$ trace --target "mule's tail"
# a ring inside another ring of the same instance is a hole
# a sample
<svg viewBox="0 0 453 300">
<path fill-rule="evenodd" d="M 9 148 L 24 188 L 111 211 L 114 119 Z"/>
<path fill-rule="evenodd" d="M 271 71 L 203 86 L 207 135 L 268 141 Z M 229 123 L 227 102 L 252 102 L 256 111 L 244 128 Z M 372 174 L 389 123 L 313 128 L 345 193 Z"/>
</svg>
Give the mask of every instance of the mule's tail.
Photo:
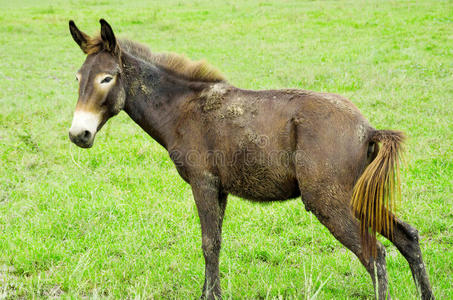
<svg viewBox="0 0 453 300">
<path fill-rule="evenodd" d="M 376 233 L 388 233 L 390 236 L 393 232 L 395 203 L 401 197 L 399 169 L 402 150 L 405 137 L 403 133 L 398 131 L 384 130 L 374 131 L 370 139 L 370 143 L 381 144 L 380 148 L 375 158 L 366 168 L 354 187 L 351 203 L 354 214 L 361 222 L 361 229 L 362 247 L 364 252 L 376 257 Z"/>
</svg>

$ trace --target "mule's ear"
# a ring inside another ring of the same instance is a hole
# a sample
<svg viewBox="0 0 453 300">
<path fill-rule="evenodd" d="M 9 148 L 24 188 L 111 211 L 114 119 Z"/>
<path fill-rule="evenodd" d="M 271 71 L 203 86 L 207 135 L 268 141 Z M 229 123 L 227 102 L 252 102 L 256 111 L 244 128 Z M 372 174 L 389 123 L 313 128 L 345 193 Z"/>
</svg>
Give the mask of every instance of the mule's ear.
<svg viewBox="0 0 453 300">
<path fill-rule="evenodd" d="M 100 19 L 101 29 L 101 37 L 104 43 L 104 49 L 114 54 L 118 54 L 118 47 L 117 42 L 115 36 L 111 27 L 104 19 Z"/>
<path fill-rule="evenodd" d="M 69 22 L 69 26 L 70 32 L 74 40 L 80 47 L 84 53 L 87 53 L 87 45 L 88 41 L 90 38 L 89 36 L 78 29 L 73 20 L 70 20 Z"/>
</svg>

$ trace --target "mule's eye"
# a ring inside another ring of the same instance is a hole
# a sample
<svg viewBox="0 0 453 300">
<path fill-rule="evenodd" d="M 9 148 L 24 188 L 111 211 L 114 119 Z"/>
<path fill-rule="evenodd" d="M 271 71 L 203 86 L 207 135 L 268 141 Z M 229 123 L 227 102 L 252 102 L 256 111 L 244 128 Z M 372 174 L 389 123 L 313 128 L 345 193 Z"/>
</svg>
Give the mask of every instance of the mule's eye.
<svg viewBox="0 0 453 300">
<path fill-rule="evenodd" d="M 106 76 L 101 82 L 101 84 L 108 83 L 114 78 L 110 76 Z"/>
</svg>

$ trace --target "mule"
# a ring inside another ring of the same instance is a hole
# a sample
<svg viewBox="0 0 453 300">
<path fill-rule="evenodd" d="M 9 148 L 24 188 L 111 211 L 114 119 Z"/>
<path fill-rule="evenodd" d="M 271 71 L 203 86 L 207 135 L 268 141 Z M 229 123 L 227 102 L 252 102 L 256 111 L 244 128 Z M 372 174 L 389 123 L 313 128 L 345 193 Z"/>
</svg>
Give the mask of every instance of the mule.
<svg viewBox="0 0 453 300">
<path fill-rule="evenodd" d="M 237 88 L 228 83 L 220 72 L 203 61 L 195 62 L 177 54 L 155 54 L 143 45 L 129 40 L 116 38 L 110 25 L 101 18 L 100 36 L 89 36 L 78 29 L 73 21 L 69 22 L 70 33 L 87 57 L 76 76 L 79 82 L 78 100 L 69 134 L 70 140 L 80 147 L 87 148 L 92 147 L 95 137 L 106 121 L 123 110 L 144 130 L 167 150 L 180 176 L 191 186 L 201 225 L 203 254 L 205 261 L 205 277 L 201 298 L 221 299 L 219 270 L 222 224 L 229 193 L 256 202 L 279 201 L 301 197 L 307 211 L 312 212 L 342 244 L 355 254 L 371 276 L 377 299 L 389 298 L 384 246 L 376 238 L 377 232 L 390 240 L 408 261 L 414 279 L 423 299 L 434 299 L 422 257 L 417 230 L 394 215 L 392 210 L 399 191 L 399 160 L 404 138 L 403 132 L 389 130 L 376 130 L 350 101 L 340 95 L 293 89 L 254 91 Z"/>
</svg>

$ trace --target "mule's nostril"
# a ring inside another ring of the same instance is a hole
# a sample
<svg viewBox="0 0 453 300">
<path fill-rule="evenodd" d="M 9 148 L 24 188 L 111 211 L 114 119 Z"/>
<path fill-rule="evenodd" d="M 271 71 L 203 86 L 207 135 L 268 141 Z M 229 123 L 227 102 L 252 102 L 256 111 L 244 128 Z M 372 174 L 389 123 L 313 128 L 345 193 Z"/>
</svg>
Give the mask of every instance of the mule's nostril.
<svg viewBox="0 0 453 300">
<path fill-rule="evenodd" d="M 90 139 L 91 135 L 90 131 L 86 130 L 82 132 L 81 138 L 86 141 Z"/>
</svg>

